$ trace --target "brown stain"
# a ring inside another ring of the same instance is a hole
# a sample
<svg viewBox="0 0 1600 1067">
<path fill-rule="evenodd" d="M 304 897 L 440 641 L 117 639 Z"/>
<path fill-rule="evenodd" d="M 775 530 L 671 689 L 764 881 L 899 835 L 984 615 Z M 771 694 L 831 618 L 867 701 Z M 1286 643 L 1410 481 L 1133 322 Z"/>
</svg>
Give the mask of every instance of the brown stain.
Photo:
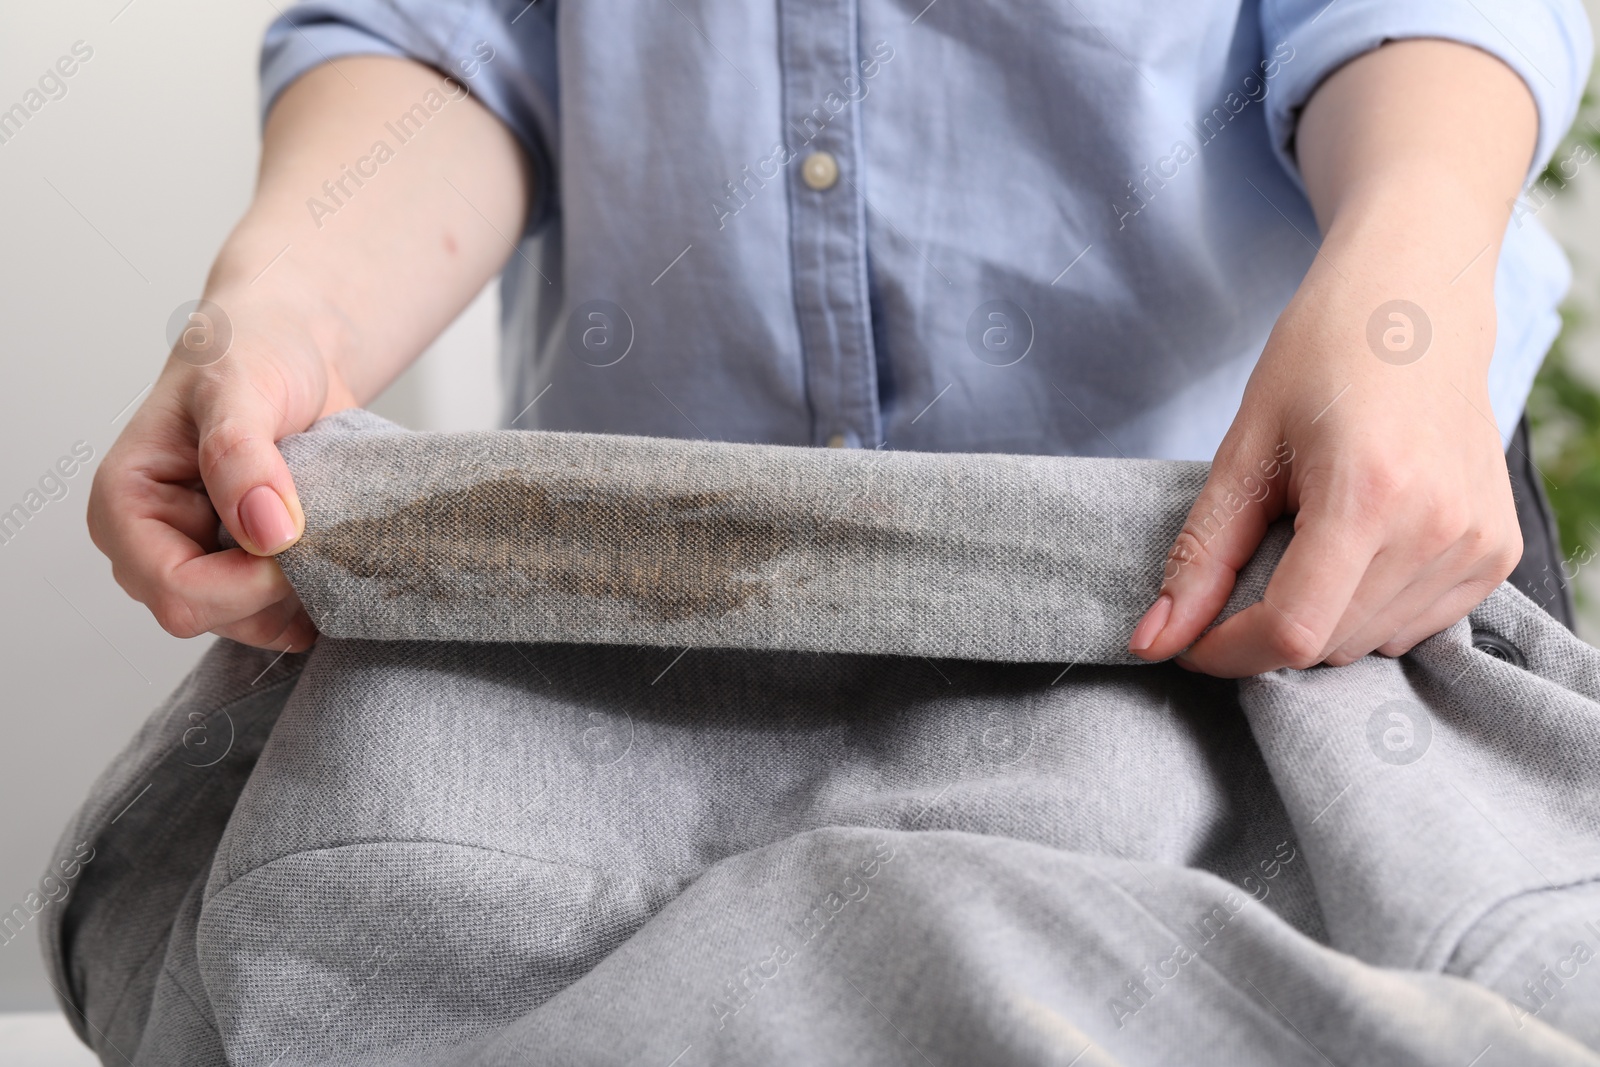
<svg viewBox="0 0 1600 1067">
<path fill-rule="evenodd" d="M 756 515 L 732 492 L 635 495 L 574 480 L 535 484 L 500 478 L 415 499 L 379 516 L 345 520 L 323 530 L 309 531 L 298 547 L 329 560 L 354 576 L 382 581 L 389 597 L 411 592 L 437 600 L 468 597 L 477 577 L 512 598 L 543 592 L 629 603 L 645 614 L 663 621 L 722 616 L 768 594 L 777 583 L 775 559 L 802 543 L 871 535 L 857 527 L 850 531 L 800 507 L 786 515 Z"/>
</svg>

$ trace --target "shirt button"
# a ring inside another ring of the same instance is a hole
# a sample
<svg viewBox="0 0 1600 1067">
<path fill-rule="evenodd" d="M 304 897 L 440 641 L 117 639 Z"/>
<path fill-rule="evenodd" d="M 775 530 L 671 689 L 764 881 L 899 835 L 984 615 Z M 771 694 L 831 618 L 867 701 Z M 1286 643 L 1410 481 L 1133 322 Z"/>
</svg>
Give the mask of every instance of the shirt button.
<svg viewBox="0 0 1600 1067">
<path fill-rule="evenodd" d="M 827 447 L 832 448 L 844 448 L 847 444 L 846 439 L 843 434 L 835 433 L 827 440 Z"/>
<path fill-rule="evenodd" d="M 836 159 L 830 152 L 820 151 L 812 154 L 805 159 L 802 166 L 802 178 L 812 190 L 823 191 L 835 186 L 839 176 L 839 167 Z"/>
</svg>

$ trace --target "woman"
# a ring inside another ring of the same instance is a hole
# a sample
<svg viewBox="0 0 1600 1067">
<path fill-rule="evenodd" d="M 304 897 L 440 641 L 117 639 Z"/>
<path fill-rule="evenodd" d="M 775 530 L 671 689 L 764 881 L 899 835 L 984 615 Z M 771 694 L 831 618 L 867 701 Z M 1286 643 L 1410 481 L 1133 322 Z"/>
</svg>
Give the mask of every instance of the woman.
<svg viewBox="0 0 1600 1067">
<path fill-rule="evenodd" d="M 1537 574 L 1556 551 L 1521 445 L 1511 451 L 1530 527 L 1521 527 L 1505 456 L 1568 278 L 1559 250 L 1514 201 L 1569 125 L 1589 68 L 1590 31 L 1576 0 L 1400 6 L 1358 0 L 981 6 L 876 0 L 748 6 L 623 3 L 609 6 L 403 0 L 321 0 L 297 8 L 270 29 L 263 66 L 268 116 L 258 194 L 213 267 L 205 296 L 231 320 L 232 348 L 215 362 L 180 349 L 97 473 L 89 524 L 123 586 L 176 635 L 214 632 L 274 648 L 305 648 L 315 633 L 270 557 L 298 538 L 304 519 L 274 441 L 379 393 L 497 271 L 506 270 L 508 410 L 517 426 L 851 447 L 1215 459 L 1212 475 L 1168 563 L 1165 588 L 1130 638 L 1136 651 L 1225 676 L 1398 654 L 1464 616 L 1518 565 Z M 1262 603 L 1197 641 L 1273 517 L 1294 513 L 1298 532 Z M 214 552 L 218 516 L 244 549 Z"/>
</svg>

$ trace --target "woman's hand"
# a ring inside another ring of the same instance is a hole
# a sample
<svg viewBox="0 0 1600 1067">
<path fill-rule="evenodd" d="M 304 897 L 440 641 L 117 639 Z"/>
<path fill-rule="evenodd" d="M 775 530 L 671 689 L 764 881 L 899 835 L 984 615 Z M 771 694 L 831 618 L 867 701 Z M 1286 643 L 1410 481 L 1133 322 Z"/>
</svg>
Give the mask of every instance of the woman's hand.
<svg viewBox="0 0 1600 1067">
<path fill-rule="evenodd" d="M 1162 591 L 1131 637 L 1130 650 L 1147 659 L 1167 658 L 1195 642 L 1179 663 L 1217 676 L 1240 677 L 1280 668 L 1346 664 L 1372 651 L 1395 656 L 1463 617 L 1511 573 L 1523 550 L 1502 447 L 1485 384 L 1495 342 L 1494 267 L 1512 201 L 1528 165 L 1537 120 L 1527 87 L 1498 60 L 1468 47 L 1435 40 L 1388 44 L 1338 70 L 1313 97 L 1299 125 L 1299 160 L 1326 237 L 1311 269 L 1268 340 L 1205 486 L 1169 558 Z M 1268 584 L 1264 599 L 1204 635 L 1272 519 L 1293 513 L 1295 536 Z"/>
<path fill-rule="evenodd" d="M 93 541 L 111 559 L 114 578 L 172 633 L 186 638 L 210 631 L 266 648 L 305 649 L 315 637 L 312 625 L 271 555 L 293 543 L 304 530 L 304 516 L 276 442 L 328 413 L 366 401 L 401 373 L 501 268 L 512 248 L 504 234 L 520 234 L 529 197 L 526 163 L 511 133 L 458 82 L 409 60 L 357 55 L 310 71 L 291 85 L 274 105 L 265 131 L 260 182 L 250 209 L 223 248 L 207 282 L 206 298 L 226 316 L 232 345 L 220 352 L 202 324 L 175 348 L 159 380 L 97 470 L 87 514 Z M 431 99 L 425 135 L 390 145 L 389 119 Z M 243 548 L 216 551 L 218 519 Z"/>
<path fill-rule="evenodd" d="M 214 632 L 248 644 L 284 650 L 306 649 L 315 638 L 315 630 L 272 555 L 291 545 L 303 532 L 304 519 L 289 471 L 275 445 L 279 438 L 305 429 L 321 415 L 355 404 L 354 397 L 301 323 L 311 317 L 290 309 L 239 302 L 214 303 L 228 318 L 213 335 L 197 324 L 192 344 L 179 343 L 155 385 L 96 472 L 87 514 L 92 539 L 113 562 L 113 575 L 126 592 L 149 607 L 162 627 L 179 638 Z M 207 347 L 230 328 L 237 341 L 216 362 Z M 218 519 L 242 547 L 218 552 Z"/>
<path fill-rule="evenodd" d="M 1374 650 L 1396 656 L 1462 617 L 1504 580 L 1520 558 L 1522 545 L 1498 429 L 1492 419 L 1485 382 L 1496 322 L 1491 295 L 1483 285 L 1456 286 L 1395 258 L 1401 251 L 1378 237 L 1376 247 L 1328 246 L 1277 325 L 1253 375 L 1238 416 L 1217 455 L 1210 477 L 1170 555 L 1162 595 L 1132 640 L 1136 653 L 1160 659 L 1183 650 L 1217 616 L 1270 521 L 1287 512 L 1295 515 L 1295 534 L 1261 601 L 1200 638 L 1179 662 L 1224 678 L 1251 675 L 1285 666 L 1344 665 Z"/>
</svg>

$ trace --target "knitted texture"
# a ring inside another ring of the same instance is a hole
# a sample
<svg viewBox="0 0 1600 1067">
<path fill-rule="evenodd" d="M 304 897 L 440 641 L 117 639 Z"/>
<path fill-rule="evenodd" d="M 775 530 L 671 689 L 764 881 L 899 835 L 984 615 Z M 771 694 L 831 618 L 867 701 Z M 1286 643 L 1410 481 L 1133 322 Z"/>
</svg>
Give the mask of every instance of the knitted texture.
<svg viewBox="0 0 1600 1067">
<path fill-rule="evenodd" d="M 962 455 L 798 448 L 545 432 L 412 433 L 361 411 L 348 411 L 282 443 L 307 516 L 305 537 L 278 558 L 321 632 L 334 636 L 396 640 L 558 641 L 943 656 L 1000 661 L 1138 663 L 1124 647 L 1133 623 L 1158 594 L 1164 558 L 1207 474 L 1206 464 L 1003 455 Z"/>
<path fill-rule="evenodd" d="M 93 852 L 69 898 L 39 915 L 51 977 L 82 1034 L 107 1064 L 398 1067 L 651 1064 L 1344 1065 L 1600 1065 L 1600 658 L 1509 585 L 1405 656 L 1228 681 L 1118 659 L 1204 469 L 1192 465 L 837 453 L 541 434 L 422 435 L 349 412 L 283 444 L 308 511 L 308 535 L 284 566 L 325 631 L 312 651 L 283 655 L 220 641 L 105 772 L 61 841 Z M 1234 607 L 1256 598 L 1290 531 L 1280 523 L 1239 581 Z"/>
</svg>

